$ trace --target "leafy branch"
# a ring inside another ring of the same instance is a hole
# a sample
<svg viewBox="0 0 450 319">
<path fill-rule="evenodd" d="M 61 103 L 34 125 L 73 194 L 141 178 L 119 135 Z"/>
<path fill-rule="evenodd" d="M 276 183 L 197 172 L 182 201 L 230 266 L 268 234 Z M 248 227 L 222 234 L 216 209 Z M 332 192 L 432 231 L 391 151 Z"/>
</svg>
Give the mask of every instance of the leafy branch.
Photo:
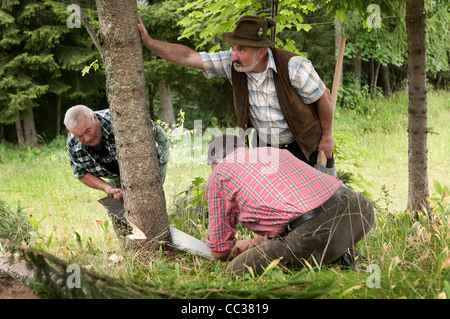
<svg viewBox="0 0 450 319">
<path fill-rule="evenodd" d="M 274 10 L 272 1 L 232 0 L 223 1 L 205 0 L 199 0 L 189 3 L 179 10 L 190 12 L 187 16 L 178 23 L 185 28 L 179 39 L 186 38 L 196 35 L 198 35 L 202 41 L 196 49 L 203 48 L 209 43 L 218 43 L 209 50 L 211 52 L 222 48 L 222 44 L 216 42 L 216 38 L 224 32 L 228 32 L 232 31 L 238 18 L 244 15 L 259 15 L 265 17 L 269 17 L 276 14 L 274 18 L 278 32 L 286 28 L 295 28 L 297 32 L 303 30 L 307 31 L 312 27 L 304 22 L 303 16 L 308 14 L 308 12 L 317 10 L 314 3 L 308 3 L 304 4 L 296 0 L 285 0 L 279 1 L 277 9 L 278 15 Z M 289 42 L 283 43 L 282 39 L 275 39 L 277 47 L 281 47 L 294 52 L 298 52 L 293 42 Z M 207 9 L 208 14 L 204 15 Z"/>
</svg>

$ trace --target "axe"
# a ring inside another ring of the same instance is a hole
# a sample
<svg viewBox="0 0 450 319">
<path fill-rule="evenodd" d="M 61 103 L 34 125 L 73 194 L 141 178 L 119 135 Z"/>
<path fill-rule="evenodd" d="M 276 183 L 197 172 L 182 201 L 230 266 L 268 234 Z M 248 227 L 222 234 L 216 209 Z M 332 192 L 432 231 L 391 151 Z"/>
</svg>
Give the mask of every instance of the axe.
<svg viewBox="0 0 450 319">
<path fill-rule="evenodd" d="M 337 60 L 335 70 L 332 89 L 331 102 L 333 110 L 335 109 L 340 81 L 341 76 L 342 72 L 343 56 L 345 47 L 346 39 L 345 37 L 341 36 L 340 41 Z M 317 162 L 314 167 L 320 171 L 331 175 L 336 176 L 335 168 L 327 169 L 326 166 L 327 158 L 323 150 L 318 152 Z"/>
</svg>

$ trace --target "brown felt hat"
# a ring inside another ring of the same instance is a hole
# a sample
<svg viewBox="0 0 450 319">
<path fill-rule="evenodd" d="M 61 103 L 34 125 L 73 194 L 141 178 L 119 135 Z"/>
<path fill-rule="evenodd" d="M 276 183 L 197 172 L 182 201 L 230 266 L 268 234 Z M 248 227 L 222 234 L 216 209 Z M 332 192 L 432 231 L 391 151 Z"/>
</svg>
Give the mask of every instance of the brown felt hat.
<svg viewBox="0 0 450 319">
<path fill-rule="evenodd" d="M 274 42 L 267 37 L 267 32 L 269 23 L 267 19 L 261 17 L 249 15 L 245 15 L 239 19 L 235 28 L 233 32 L 229 32 L 223 33 L 223 39 L 227 42 L 238 45 L 254 47 L 263 47 L 274 46 Z"/>
</svg>

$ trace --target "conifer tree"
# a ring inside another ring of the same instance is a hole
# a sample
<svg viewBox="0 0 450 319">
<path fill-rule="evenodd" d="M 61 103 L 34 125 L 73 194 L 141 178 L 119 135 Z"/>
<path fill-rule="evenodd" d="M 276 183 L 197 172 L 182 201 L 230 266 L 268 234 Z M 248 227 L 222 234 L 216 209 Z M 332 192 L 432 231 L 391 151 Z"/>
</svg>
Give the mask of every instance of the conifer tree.
<svg viewBox="0 0 450 319">
<path fill-rule="evenodd" d="M 34 127 L 33 108 L 39 107 L 39 100 L 47 94 L 56 94 L 79 95 L 81 90 L 77 86 L 82 67 L 96 56 L 97 52 L 93 48 L 84 29 L 72 29 L 68 27 L 67 22 L 68 17 L 67 4 L 48 0 L 31 1 L 5 0 L 0 5 L 0 124 L 8 124 L 16 122 L 18 137 L 22 135 L 32 144 L 37 144 L 37 135 Z M 93 93 L 84 91 L 83 95 Z M 18 126 L 23 120 L 23 125 Z"/>
</svg>

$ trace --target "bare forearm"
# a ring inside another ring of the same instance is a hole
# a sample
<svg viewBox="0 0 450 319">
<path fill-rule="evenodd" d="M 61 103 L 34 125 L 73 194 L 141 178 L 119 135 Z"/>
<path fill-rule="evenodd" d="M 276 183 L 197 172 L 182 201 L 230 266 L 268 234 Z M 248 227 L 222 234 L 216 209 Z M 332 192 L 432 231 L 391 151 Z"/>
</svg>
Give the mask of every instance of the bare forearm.
<svg viewBox="0 0 450 319">
<path fill-rule="evenodd" d="M 325 92 L 322 96 L 316 103 L 318 115 L 320 122 L 322 130 L 322 136 L 318 146 L 318 150 L 323 150 L 328 158 L 331 158 L 334 147 L 334 141 L 332 136 L 332 132 L 334 112 L 334 107 L 331 102 L 331 97 L 330 92 L 327 88 Z"/>
<path fill-rule="evenodd" d="M 137 26 L 139 32 L 141 37 L 141 41 L 143 45 L 156 54 L 160 57 L 170 62 L 184 66 L 191 67 L 199 69 L 203 68 L 201 57 L 199 53 L 185 46 L 179 44 L 175 44 L 159 41 L 154 39 L 150 37 L 145 27 L 141 17 L 139 17 L 139 22 Z"/>
<path fill-rule="evenodd" d="M 143 45 L 160 57 L 172 63 L 180 65 L 194 68 L 198 69 L 202 69 L 203 65 L 201 59 L 200 54 L 186 46 L 178 44 L 168 43 L 156 40 L 148 36 L 143 36 L 142 41 Z"/>
<path fill-rule="evenodd" d="M 230 261 L 236 257 L 236 256 L 253 247 L 260 244 L 261 243 L 268 240 L 267 237 L 263 236 L 258 236 L 252 239 L 241 240 L 237 242 L 235 246 L 231 249 L 221 252 L 211 251 L 212 256 L 216 259 L 223 261 Z"/>
<path fill-rule="evenodd" d="M 329 89 L 326 89 L 325 93 L 322 96 L 316 103 L 317 107 L 318 114 L 322 129 L 322 135 L 332 135 L 332 129 L 334 113 L 334 108 L 331 102 L 331 97 Z"/>
<path fill-rule="evenodd" d="M 96 189 L 103 191 L 108 195 L 112 195 L 116 198 L 118 198 L 122 197 L 122 190 L 116 188 L 111 185 L 100 178 L 93 175 L 89 173 L 88 173 L 82 177 L 79 178 L 79 181 L 91 188 Z"/>
<path fill-rule="evenodd" d="M 103 180 L 100 178 L 93 175 L 89 173 L 88 173 L 82 177 L 79 178 L 80 181 L 84 184 L 91 188 L 100 190 L 105 191 L 108 185 L 111 186 Z"/>
</svg>

